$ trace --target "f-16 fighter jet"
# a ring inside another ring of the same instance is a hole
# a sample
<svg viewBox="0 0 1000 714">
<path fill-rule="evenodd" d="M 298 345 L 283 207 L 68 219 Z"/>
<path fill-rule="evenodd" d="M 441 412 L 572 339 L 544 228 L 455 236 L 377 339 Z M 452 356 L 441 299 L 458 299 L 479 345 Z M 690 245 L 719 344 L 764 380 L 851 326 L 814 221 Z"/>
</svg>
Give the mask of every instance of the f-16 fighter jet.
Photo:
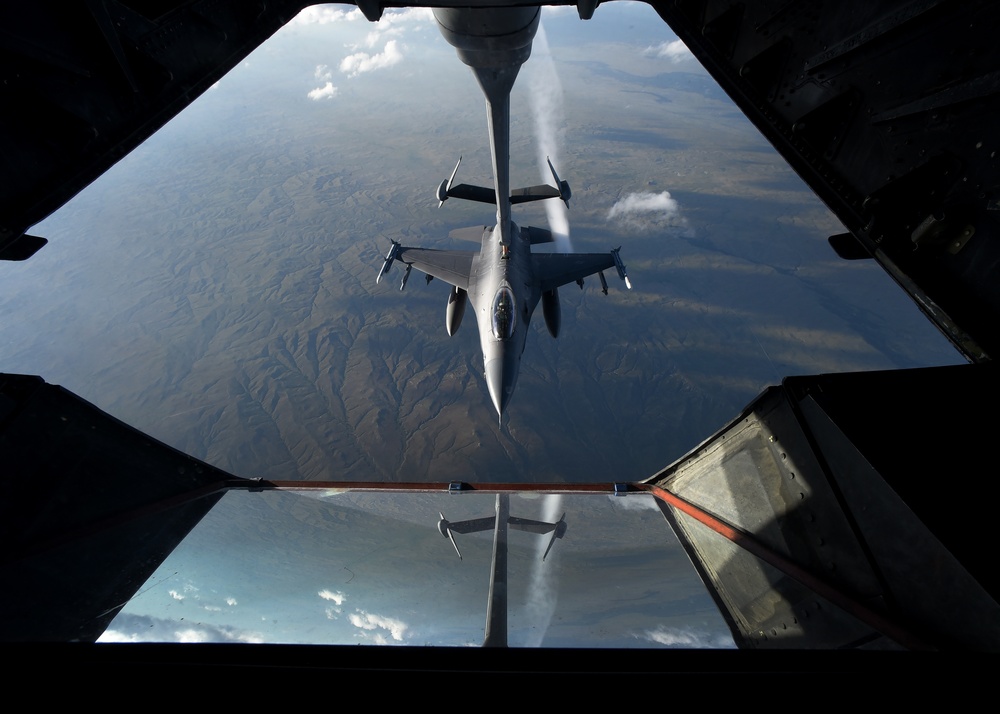
<svg viewBox="0 0 1000 714">
<path fill-rule="evenodd" d="M 434 14 L 443 37 L 456 48 L 460 59 L 472 69 L 486 99 L 495 189 L 454 183 L 461 159 L 450 177 L 439 185 L 437 197 L 441 204 L 452 197 L 496 205 L 496 225 L 453 231 L 452 236 L 482 241 L 479 252 L 423 249 L 403 246 L 393 241 L 376 280 L 380 281 L 396 260 L 406 265 L 400 288 L 404 288 L 413 268 L 451 284 L 445 323 L 450 336 L 459 328 L 468 301 L 472 304 L 478 324 L 488 390 L 502 426 L 504 412 L 514 391 L 531 316 L 540 300 L 548 330 L 555 338 L 561 326 L 558 288 L 598 273 L 605 295 L 608 287 L 602 271 L 614 267 L 628 288 L 632 288 L 617 249 L 598 254 L 531 253 L 531 245 L 554 241 L 550 230 L 515 225 L 510 212 L 513 204 L 556 198 L 568 203 L 572 194 L 568 183 L 560 180 L 550 161 L 549 166 L 555 186 L 543 185 L 511 190 L 509 175 L 509 141 L 510 93 L 521 65 L 528 59 L 540 16 L 540 7 L 510 7 L 502 8 L 434 8 Z"/>
</svg>

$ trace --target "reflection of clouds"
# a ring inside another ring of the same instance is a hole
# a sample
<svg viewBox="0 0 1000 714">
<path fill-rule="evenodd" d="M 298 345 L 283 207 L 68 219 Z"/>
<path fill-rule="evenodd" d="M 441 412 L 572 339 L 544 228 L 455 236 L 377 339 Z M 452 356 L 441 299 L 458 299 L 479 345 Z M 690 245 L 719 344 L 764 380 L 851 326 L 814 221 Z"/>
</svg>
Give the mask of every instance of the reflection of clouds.
<svg viewBox="0 0 1000 714">
<path fill-rule="evenodd" d="M 686 228 L 688 224 L 685 218 L 681 215 L 680 206 L 667 190 L 659 193 L 643 192 L 629 194 L 615 203 L 607 214 L 608 220 L 616 220 L 633 229 L 644 230 L 671 228 Z"/>
<path fill-rule="evenodd" d="M 332 601 L 338 606 L 342 605 L 347 598 L 346 594 L 340 591 L 335 592 L 328 589 L 324 589 L 318 593 L 319 597 L 323 598 L 323 599 Z"/>
<path fill-rule="evenodd" d="M 648 47 L 642 54 L 652 57 L 667 59 L 674 63 L 680 63 L 689 59 L 693 59 L 693 55 L 684 43 L 679 39 L 669 42 L 664 42 L 656 46 Z"/>
<path fill-rule="evenodd" d="M 615 508 L 630 511 L 658 510 L 655 500 L 655 497 L 650 494 L 628 494 L 624 496 L 620 496 L 609 494 L 608 497 Z"/>
<path fill-rule="evenodd" d="M 194 625 L 185 623 L 182 627 L 178 621 L 163 619 L 149 616 L 120 613 L 114 620 L 111 627 L 98 638 L 98 642 L 175 642 L 179 643 L 226 642 L 260 643 L 264 641 L 262 634 L 225 626 L 214 626 L 201 623 Z"/>
<path fill-rule="evenodd" d="M 690 649 L 711 648 L 736 648 L 733 640 L 727 634 L 713 633 L 693 628 L 671 628 L 660 626 L 653 630 L 647 630 L 636 637 L 664 646 Z"/>
<path fill-rule="evenodd" d="M 367 632 L 370 639 L 376 644 L 388 644 L 384 633 L 378 630 L 385 630 L 396 641 L 401 642 L 409 626 L 397 619 L 378 615 L 359 610 L 349 616 L 349 621 L 356 627 Z"/>
</svg>

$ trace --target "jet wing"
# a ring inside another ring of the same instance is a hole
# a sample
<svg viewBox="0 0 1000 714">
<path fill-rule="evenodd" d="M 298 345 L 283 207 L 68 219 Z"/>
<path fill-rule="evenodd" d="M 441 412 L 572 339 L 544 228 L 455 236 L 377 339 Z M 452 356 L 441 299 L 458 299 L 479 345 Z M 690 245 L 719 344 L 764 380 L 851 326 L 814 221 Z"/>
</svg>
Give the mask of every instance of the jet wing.
<svg viewBox="0 0 1000 714">
<path fill-rule="evenodd" d="M 547 254 L 536 254 L 532 256 L 536 276 L 539 280 L 542 292 L 548 291 L 561 286 L 584 278 L 600 271 L 606 270 L 615 266 L 614 258 L 611 253 L 589 254 L 572 254 L 551 253 Z"/>
<path fill-rule="evenodd" d="M 402 247 L 396 254 L 396 259 L 425 273 L 467 291 L 471 272 L 473 259 L 477 253 L 466 251 L 455 251 L 414 248 Z"/>
</svg>

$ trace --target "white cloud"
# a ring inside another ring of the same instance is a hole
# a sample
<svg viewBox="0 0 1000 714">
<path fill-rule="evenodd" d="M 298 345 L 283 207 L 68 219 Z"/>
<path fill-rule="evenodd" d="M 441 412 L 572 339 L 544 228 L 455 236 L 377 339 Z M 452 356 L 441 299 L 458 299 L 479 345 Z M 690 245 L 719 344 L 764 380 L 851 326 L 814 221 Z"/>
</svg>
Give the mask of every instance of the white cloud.
<svg viewBox="0 0 1000 714">
<path fill-rule="evenodd" d="M 314 75 L 315 78 L 324 81 L 331 80 L 333 76 L 327 65 L 323 64 L 317 66 Z"/>
<path fill-rule="evenodd" d="M 692 53 L 682 41 L 680 39 L 670 42 L 664 42 L 659 45 L 648 47 L 643 54 L 649 56 L 667 59 L 674 63 L 679 63 L 693 58 Z"/>
<path fill-rule="evenodd" d="M 621 215 L 648 213 L 666 213 L 671 214 L 679 212 L 679 206 L 676 200 L 672 198 L 669 192 L 665 191 L 660 193 L 632 193 L 615 203 L 609 213 L 609 219 Z"/>
<path fill-rule="evenodd" d="M 397 37 L 403 34 L 403 27 L 395 26 L 397 27 L 390 27 L 387 29 L 379 29 L 369 32 L 366 36 L 364 45 L 369 48 L 373 47 L 386 37 Z"/>
<path fill-rule="evenodd" d="M 350 77 L 354 77 L 362 73 L 384 68 L 397 64 L 403 59 L 396 40 L 389 40 L 382 52 L 371 55 L 363 52 L 358 52 L 344 58 L 341 62 L 339 68 Z"/>
<path fill-rule="evenodd" d="M 304 9 L 291 21 L 296 24 L 327 24 L 335 22 L 348 22 L 365 19 L 363 14 L 357 7 L 349 11 L 342 9 L 336 5 L 314 5 Z"/>
<path fill-rule="evenodd" d="M 323 598 L 323 599 L 332 601 L 339 606 L 343 604 L 347 597 L 344 593 L 339 591 L 335 592 L 327 589 L 324 589 L 318 593 L 319 597 Z"/>
<path fill-rule="evenodd" d="M 172 598 L 179 601 L 183 601 L 185 599 L 185 595 L 182 594 L 175 590 L 171 590 L 167 592 L 170 596 Z"/>
<path fill-rule="evenodd" d="M 371 638 L 378 644 L 387 644 L 384 633 L 376 630 L 385 630 L 390 634 L 393 640 L 401 642 L 408 628 L 406 624 L 399 620 L 359 610 L 349 616 L 349 621 L 358 628 L 372 633 Z"/>
<path fill-rule="evenodd" d="M 331 84 L 329 81 L 322 87 L 311 90 L 308 94 L 308 98 L 317 101 L 324 99 L 330 99 L 337 95 L 339 89 Z"/>
<path fill-rule="evenodd" d="M 673 629 L 661 626 L 653 630 L 649 630 L 637 636 L 652 642 L 671 647 L 695 649 L 696 648 L 735 648 L 735 644 L 729 635 L 715 634 L 688 628 Z"/>
<path fill-rule="evenodd" d="M 120 613 L 113 622 L 111 627 L 98 638 L 98 642 L 234 642 L 259 643 L 265 641 L 259 633 L 239 629 L 229 626 L 215 626 L 202 623 L 180 627 L 181 622 L 148 616 Z"/>
<path fill-rule="evenodd" d="M 668 191 L 657 193 L 644 192 L 629 194 L 615 203 L 606 215 L 609 220 L 617 220 L 634 229 L 645 230 L 660 230 L 672 228 L 687 228 L 687 221 L 681 214 L 680 207 L 677 201 L 673 199 Z"/>
<path fill-rule="evenodd" d="M 192 628 L 184 630 L 179 630 L 175 632 L 175 642 L 186 643 L 199 643 L 209 641 L 208 637 L 208 633 Z"/>
<path fill-rule="evenodd" d="M 225 601 L 227 605 L 232 606 L 236 606 L 238 603 L 236 599 L 232 597 L 228 597 Z"/>
</svg>

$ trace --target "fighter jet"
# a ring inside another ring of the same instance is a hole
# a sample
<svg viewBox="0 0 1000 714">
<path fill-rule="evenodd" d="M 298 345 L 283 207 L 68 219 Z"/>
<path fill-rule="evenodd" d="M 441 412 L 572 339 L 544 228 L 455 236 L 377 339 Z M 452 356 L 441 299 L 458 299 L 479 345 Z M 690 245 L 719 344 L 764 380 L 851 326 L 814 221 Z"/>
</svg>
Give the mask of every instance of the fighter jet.
<svg viewBox="0 0 1000 714">
<path fill-rule="evenodd" d="M 499 492 L 496 497 L 496 516 L 455 522 L 448 521 L 442 512 L 438 524 L 439 532 L 449 539 L 460 559 L 462 558 L 454 534 L 464 534 L 490 530 L 494 531 L 491 578 L 487 606 L 487 614 L 483 647 L 507 647 L 507 587 L 508 527 L 541 535 L 551 533 L 551 537 L 542 559 L 547 557 L 557 539 L 563 538 L 567 530 L 564 513 L 556 523 L 552 523 L 510 516 L 509 494 Z"/>
<path fill-rule="evenodd" d="M 472 303 L 479 329 L 487 386 L 502 427 L 504 412 L 515 389 L 530 318 L 541 300 L 546 326 L 553 337 L 558 336 L 561 321 L 557 288 L 576 281 L 582 289 L 584 278 L 598 273 L 604 294 L 608 287 L 603 271 L 615 267 L 621 279 L 631 288 L 618 248 L 601 254 L 532 254 L 531 245 L 554 241 L 550 230 L 516 226 L 511 217 L 512 204 L 557 198 L 569 205 L 571 190 L 567 182 L 560 180 L 552 163 L 548 163 L 555 186 L 543 185 L 510 190 L 509 167 L 509 142 L 510 93 L 521 65 L 528 59 L 540 16 L 540 7 L 509 7 L 501 8 L 434 8 L 434 16 L 445 39 L 456 48 L 460 60 L 471 68 L 485 96 L 495 189 L 454 183 L 461 157 L 450 177 L 437 187 L 439 206 L 451 197 L 496 205 L 496 224 L 452 231 L 451 236 L 481 241 L 480 252 L 424 249 L 404 246 L 393 240 L 377 278 L 378 283 L 397 260 L 406 266 L 399 290 L 404 288 L 413 267 L 426 274 L 427 283 L 436 277 L 452 285 L 447 304 L 446 329 L 452 336 L 461 324 L 467 301 Z"/>
</svg>

